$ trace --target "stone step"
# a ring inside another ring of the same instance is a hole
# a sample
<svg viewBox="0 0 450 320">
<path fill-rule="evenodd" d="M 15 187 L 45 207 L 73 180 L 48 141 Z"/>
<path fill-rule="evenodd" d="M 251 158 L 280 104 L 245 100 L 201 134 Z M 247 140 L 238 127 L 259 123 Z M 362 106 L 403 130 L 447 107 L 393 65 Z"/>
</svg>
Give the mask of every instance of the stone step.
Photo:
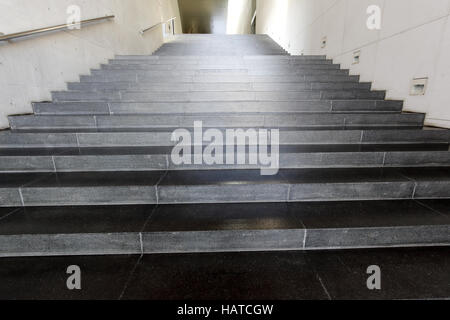
<svg viewBox="0 0 450 320">
<path fill-rule="evenodd" d="M 232 62 L 237 61 L 261 61 L 265 62 L 286 60 L 293 61 L 323 60 L 326 60 L 326 56 L 322 55 L 303 55 L 305 56 L 297 55 L 277 55 L 279 56 L 273 55 L 269 56 L 265 55 L 229 56 L 219 56 L 221 57 L 213 56 L 187 56 L 183 55 L 173 56 L 144 55 L 116 55 L 114 60 L 151 61 L 159 60 L 160 61 L 176 60 L 179 61 L 228 61 Z"/>
<path fill-rule="evenodd" d="M 345 82 L 343 83 L 350 82 L 352 83 L 359 82 L 360 76 L 336 75 L 296 75 L 274 76 L 253 76 L 241 74 L 242 75 L 210 75 L 178 76 L 170 76 L 166 74 L 160 76 L 153 74 L 133 74 L 111 75 L 102 74 L 100 75 L 84 75 L 80 76 L 80 82 L 105 82 L 109 83 L 120 82 L 141 83 L 139 82 L 149 83 L 196 83 L 240 83 L 245 82 L 268 83 L 315 82 Z"/>
<path fill-rule="evenodd" d="M 0 148 L 10 149 L 15 148 L 87 148 L 130 147 L 157 147 L 173 146 L 176 144 L 171 139 L 172 131 L 168 132 L 140 132 L 72 133 L 22 133 L 0 132 Z M 280 145 L 306 146 L 311 145 L 393 145 L 400 144 L 405 145 L 440 144 L 447 148 L 450 140 L 450 131 L 446 130 L 353 130 L 307 131 L 280 131 Z"/>
<path fill-rule="evenodd" d="M 163 71 L 139 70 L 91 70 L 90 74 L 93 76 L 104 76 L 113 78 L 118 77 L 123 78 L 127 77 L 131 79 L 138 76 L 145 77 L 173 77 L 216 76 L 232 76 L 236 77 L 243 76 L 320 76 L 349 76 L 349 70 L 342 70 L 302 69 L 297 70 L 292 68 L 283 70 L 273 69 L 274 70 L 266 69 L 257 69 L 253 70 L 245 69 L 213 69 L 191 70 Z"/>
<path fill-rule="evenodd" d="M 323 130 L 336 129 L 369 128 L 373 127 L 380 128 L 422 128 L 425 115 L 416 113 L 394 114 L 368 114 L 320 113 L 290 114 L 280 115 L 274 114 L 246 115 L 238 112 L 223 114 L 203 114 L 189 115 L 183 114 L 137 115 L 75 116 L 71 115 L 65 116 L 14 116 L 9 118 L 11 129 L 16 131 L 25 130 L 43 131 L 56 130 L 106 130 L 111 129 L 136 130 L 143 129 L 150 130 L 164 128 L 168 129 L 187 128 L 192 128 L 195 121 L 202 121 L 205 128 L 289 128 Z"/>
<path fill-rule="evenodd" d="M 264 63 L 259 64 L 237 63 L 232 63 L 226 64 L 221 62 L 217 63 L 206 64 L 208 63 L 196 64 L 187 63 L 185 64 L 140 64 L 136 63 L 122 64 L 101 64 L 101 70 L 110 71 L 148 71 L 195 71 L 199 72 L 230 71 L 234 70 L 238 71 L 242 70 L 246 70 L 250 73 L 255 72 L 282 72 L 286 73 L 297 72 L 302 72 L 312 70 L 323 70 L 328 71 L 341 69 L 339 64 L 326 64 L 320 63 L 314 64 L 310 63 L 306 64 L 293 64 L 289 63 L 272 65 L 268 65 Z"/>
<path fill-rule="evenodd" d="M 386 168 L 312 169 L 280 170 L 277 175 L 269 176 L 261 175 L 261 170 L 177 171 L 120 172 L 52 173 L 0 174 L 0 207 L 116 205 L 229 203 L 270 203 L 274 202 L 341 201 L 428 199 L 450 199 L 450 168 L 445 168 Z"/>
<path fill-rule="evenodd" d="M 114 82 L 110 83 L 104 82 L 73 82 L 66 84 L 69 90 L 89 92 L 105 91 L 110 90 L 114 91 L 135 90 L 144 90 L 148 92 L 179 92 L 202 91 L 284 91 L 315 90 L 353 90 L 351 89 L 367 90 L 371 90 L 371 83 L 344 82 L 340 83 L 328 82 L 308 82 L 286 83 L 231 83 L 163 83 L 141 82 L 137 83 L 129 82 Z"/>
<path fill-rule="evenodd" d="M 49 146 L 32 146 L 26 147 L 10 146 L 0 149 L 0 157 L 21 157 L 60 156 L 121 156 L 128 155 L 132 156 L 137 155 L 166 155 L 172 153 L 174 146 L 147 146 L 143 145 L 139 146 L 85 146 L 79 147 L 74 145 L 58 146 L 47 145 Z M 280 145 L 279 150 L 280 154 L 299 154 L 320 153 L 324 154 L 335 153 L 372 153 L 413 152 L 426 152 L 430 153 L 439 152 L 449 152 L 449 144 L 440 142 L 429 142 L 427 143 L 402 143 L 378 144 L 380 143 L 364 144 L 296 144 Z M 235 154 L 240 153 L 239 146 L 235 146 Z M 205 143 L 202 148 L 204 150 L 208 147 Z M 407 167 L 412 166 L 414 163 L 408 163 Z M 12 164 L 12 170 L 15 168 Z M 439 164 L 441 162 L 436 160 Z M 9 166 L 5 165 L 5 168 Z"/>
<path fill-rule="evenodd" d="M 0 257 L 76 255 L 109 255 L 211 252 L 231 252 L 305 250 L 323 250 L 369 248 L 450 246 L 450 225 L 449 217 L 429 209 L 428 204 L 435 206 L 449 205 L 446 200 L 420 203 L 410 200 L 400 201 L 336 202 L 324 203 L 306 202 L 302 203 L 230 204 L 180 205 L 140 206 L 52 207 L 44 208 L 34 207 L 14 209 L 4 218 L 0 227 Z"/>
<path fill-rule="evenodd" d="M 240 57 L 204 57 L 203 59 L 197 58 L 182 59 L 175 57 L 155 57 L 159 59 L 112 59 L 108 61 L 108 65 L 117 66 L 137 65 L 146 66 L 171 65 L 182 66 L 199 66 L 203 65 L 208 66 L 220 65 L 225 66 L 259 66 L 263 67 L 284 66 L 299 66 L 297 67 L 313 65 L 332 65 L 334 64 L 332 60 L 318 59 L 287 59 L 283 58 L 279 59 L 248 59 Z"/>
<path fill-rule="evenodd" d="M 65 155 L 43 156 L 0 156 L 0 173 L 52 172 L 79 172 L 126 171 L 197 170 L 260 170 L 260 165 L 251 165 L 246 154 L 247 163 L 243 165 L 221 165 L 217 164 L 209 165 L 193 165 L 186 164 L 176 165 L 171 161 L 171 156 L 167 154 L 143 154 L 121 155 Z M 419 167 L 450 167 L 450 152 L 444 151 L 386 152 L 375 151 L 371 152 L 331 152 L 325 153 L 321 152 L 309 153 L 279 153 L 279 169 L 337 168 L 368 168 Z"/>
<path fill-rule="evenodd" d="M 39 115 L 52 115 L 56 114 L 67 115 L 98 115 L 121 114 L 198 114 L 204 113 L 208 114 L 236 112 L 244 114 L 277 113 L 281 115 L 284 113 L 305 113 L 312 112 L 317 113 L 321 112 L 326 113 L 376 113 L 401 112 L 403 105 L 403 101 L 365 100 L 345 100 L 325 101 L 320 101 L 269 102 L 266 101 L 252 102 L 203 102 L 195 103 L 191 102 L 183 103 L 118 103 L 96 102 L 73 102 L 51 103 L 33 103 L 34 112 Z"/>
<path fill-rule="evenodd" d="M 70 91 L 52 92 L 53 102 L 89 101 L 122 102 L 212 102 L 235 101 L 288 101 L 311 100 L 348 100 L 352 99 L 365 100 L 384 100 L 386 94 L 385 91 L 351 90 L 320 90 L 288 91 L 284 92 L 276 91 L 260 91 L 256 92 L 244 91 L 205 91 L 183 92 L 161 92 L 133 91 L 130 90 L 126 91 L 104 91 L 94 92 Z"/>
<path fill-rule="evenodd" d="M 280 48 L 266 48 L 256 47 L 237 50 L 234 50 L 228 46 L 220 47 L 203 46 L 194 49 L 187 47 L 179 47 L 160 49 L 153 54 L 161 56 L 177 56 L 181 54 L 187 56 L 202 56 L 200 55 L 209 56 L 213 56 L 215 55 L 220 57 L 225 55 L 232 56 L 238 55 L 239 56 L 256 55 L 260 54 L 265 55 L 271 55 L 276 56 L 286 54 L 284 55 L 288 55 L 286 51 Z"/>
</svg>

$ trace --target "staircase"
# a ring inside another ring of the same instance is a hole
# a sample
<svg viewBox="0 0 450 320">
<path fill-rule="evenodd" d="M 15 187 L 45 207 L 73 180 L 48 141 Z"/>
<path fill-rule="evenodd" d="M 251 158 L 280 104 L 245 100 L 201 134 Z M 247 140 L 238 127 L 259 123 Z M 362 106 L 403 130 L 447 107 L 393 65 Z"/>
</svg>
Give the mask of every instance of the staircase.
<svg viewBox="0 0 450 320">
<path fill-rule="evenodd" d="M 11 131 L 0 132 L 0 257 L 155 254 L 260 251 L 358 249 L 373 248 L 450 246 L 450 159 L 448 130 L 423 128 L 424 114 L 402 113 L 403 102 L 385 99 L 385 91 L 372 91 L 370 83 L 364 83 L 323 56 L 290 56 L 266 36 L 178 36 L 151 56 L 118 56 L 90 74 L 81 76 L 79 82 L 68 84 L 68 91 L 53 93 L 53 102 L 33 103 L 34 115 L 10 117 Z M 280 171 L 274 176 L 261 176 L 259 167 L 252 165 L 173 165 L 170 155 L 175 144 L 170 137 L 177 127 L 192 130 L 195 121 L 202 121 L 205 128 L 280 129 Z"/>
</svg>

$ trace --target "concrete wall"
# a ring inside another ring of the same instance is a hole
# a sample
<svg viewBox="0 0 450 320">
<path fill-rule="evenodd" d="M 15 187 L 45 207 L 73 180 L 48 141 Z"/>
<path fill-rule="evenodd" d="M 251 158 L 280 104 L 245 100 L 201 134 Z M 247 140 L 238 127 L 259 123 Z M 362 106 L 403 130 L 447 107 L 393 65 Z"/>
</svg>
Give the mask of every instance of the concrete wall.
<svg viewBox="0 0 450 320">
<path fill-rule="evenodd" d="M 67 8 L 73 4 L 81 7 L 81 20 L 112 14 L 117 17 L 112 21 L 87 26 L 79 30 L 66 31 L 0 44 L 0 128 L 8 127 L 7 115 L 28 113 L 32 112 L 31 101 L 41 101 L 50 100 L 52 90 L 65 90 L 67 81 L 77 81 L 80 74 L 88 74 L 91 68 L 95 68 L 117 54 L 150 54 L 162 44 L 163 40 L 161 27 L 142 36 L 138 31 L 174 16 L 178 18 L 176 31 L 181 32 L 177 0 L 12 0 L 1 0 L 0 5 L 0 32 L 6 34 L 66 23 L 68 17 Z"/>
<path fill-rule="evenodd" d="M 342 68 L 349 68 L 352 74 L 360 74 L 362 81 L 373 81 L 373 89 L 387 89 L 388 98 L 405 100 L 405 111 L 411 111 L 427 113 L 426 124 L 450 128 L 450 4 L 449 0 L 257 0 L 257 33 L 268 34 L 292 54 L 324 54 L 342 64 Z M 369 30 L 366 23 L 369 16 L 366 11 L 370 5 L 378 5 L 381 9 L 381 30 Z M 410 96 L 411 79 L 429 77 L 427 92 L 422 96 Z M 353 54 L 361 49 L 360 64 L 353 64 Z M 326 48 L 321 48 L 323 37 L 327 38 Z"/>
</svg>

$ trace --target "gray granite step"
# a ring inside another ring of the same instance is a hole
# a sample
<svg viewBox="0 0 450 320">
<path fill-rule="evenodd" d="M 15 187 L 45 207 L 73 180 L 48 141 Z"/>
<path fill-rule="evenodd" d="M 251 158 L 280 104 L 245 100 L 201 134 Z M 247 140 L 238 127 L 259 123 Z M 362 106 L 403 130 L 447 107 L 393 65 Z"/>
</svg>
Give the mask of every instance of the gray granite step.
<svg viewBox="0 0 450 320">
<path fill-rule="evenodd" d="M 250 82 L 232 83 L 165 83 L 139 82 L 140 83 L 127 82 L 73 82 L 67 84 L 69 90 L 91 92 L 110 90 L 114 91 L 135 90 L 143 90 L 153 92 L 161 92 L 165 91 L 174 92 L 205 91 L 284 91 L 315 90 L 350 90 L 354 89 L 371 90 L 371 83 L 341 82 L 343 83 L 329 82 L 303 82 L 281 83 L 254 83 Z"/>
<path fill-rule="evenodd" d="M 230 63 L 228 64 L 216 61 L 215 63 L 191 63 L 187 62 L 183 64 L 174 63 L 172 64 L 140 64 L 136 63 L 122 64 L 101 64 L 100 69 L 107 71 L 116 71 L 120 72 L 129 71 L 151 72 L 158 71 L 187 71 L 206 72 L 225 71 L 230 72 L 234 70 L 238 71 L 243 70 L 247 70 L 249 74 L 256 72 L 262 72 L 266 73 L 273 72 L 284 72 L 282 73 L 302 72 L 314 70 L 331 71 L 340 69 L 340 65 L 336 64 L 328 64 L 320 63 L 314 64 L 310 63 L 304 64 L 298 64 L 286 63 L 269 65 L 265 63 L 251 64 L 253 63 Z"/>
<path fill-rule="evenodd" d="M 0 156 L 0 173 L 52 172 L 91 172 L 114 171 L 155 171 L 168 170 L 172 171 L 179 170 L 257 170 L 261 166 L 248 164 L 242 165 L 176 165 L 172 163 L 170 155 L 164 154 L 134 154 L 129 155 L 65 155 L 43 156 Z M 412 152 L 374 151 L 372 152 L 321 152 L 299 153 L 287 153 L 283 152 L 279 154 L 280 169 L 334 168 L 361 168 L 422 167 L 450 167 L 450 153 L 446 151 L 418 151 Z"/>
<path fill-rule="evenodd" d="M 366 248 L 450 246 L 450 218 L 435 212 L 413 201 L 363 202 L 274 204 L 204 205 L 162 205 L 156 208 L 149 206 L 64 208 L 60 207 L 18 209 L 8 215 L 0 225 L 0 257 L 75 255 L 109 255 L 211 252 L 230 252 L 345 249 Z"/>
<path fill-rule="evenodd" d="M 399 200 L 412 199 L 450 199 L 450 168 L 398 168 L 306 169 L 282 170 L 273 176 L 262 176 L 259 170 L 175 171 L 70 173 L 46 174 L 37 173 L 17 174 L 1 174 L 0 191 L 0 207 L 115 205 L 231 203 L 268 203 L 317 201 L 321 202 L 334 201 Z"/>
<path fill-rule="evenodd" d="M 201 102 L 173 103 L 169 102 L 163 103 L 118 103 L 96 102 L 35 103 L 32 105 L 36 115 L 98 115 L 121 114 L 209 114 L 237 112 L 244 114 L 275 113 L 281 115 L 285 113 L 321 113 L 389 113 L 387 112 L 397 113 L 401 111 L 403 107 L 403 101 L 377 100 L 356 100 L 310 101 L 277 102 L 260 101 L 256 102 Z"/>
<path fill-rule="evenodd" d="M 383 100 L 385 97 L 385 91 L 351 90 L 319 90 L 289 91 L 285 92 L 275 91 L 206 91 L 184 92 L 155 92 L 126 90 L 128 91 L 110 91 L 90 92 L 74 91 L 52 92 L 53 102 L 74 102 L 78 101 L 109 102 L 215 102 L 238 101 L 288 101 L 311 100 L 347 100 L 351 99 L 364 100 Z"/>
<path fill-rule="evenodd" d="M 172 131 L 168 132 L 135 132 L 79 133 L 22 133 L 0 132 L 0 148 L 71 148 L 130 147 L 175 146 L 171 139 Z M 368 145 L 377 144 L 384 145 L 407 144 L 440 144 L 447 146 L 450 140 L 450 132 L 446 130 L 337 130 L 325 131 L 280 131 L 280 145 L 337 145 L 341 144 L 354 145 Z"/>
<path fill-rule="evenodd" d="M 271 83 L 278 82 L 282 83 L 299 82 L 359 82 L 360 76 L 336 75 L 286 75 L 282 76 L 278 75 L 267 76 L 253 76 L 246 74 L 235 75 L 199 74 L 191 76 L 170 76 L 166 74 L 162 75 L 150 74 L 127 74 L 115 75 L 101 74 L 99 75 L 84 75 L 80 76 L 80 81 L 85 82 L 105 82 L 109 83 L 122 82 L 140 83 L 138 82 L 151 83 L 162 83 L 166 82 L 173 83 L 207 83 L 225 83 L 236 82 L 240 83 L 245 82 L 254 82 L 263 83 L 267 82 Z"/>
<path fill-rule="evenodd" d="M 344 70 L 334 69 L 330 70 L 318 69 L 298 69 L 294 68 L 278 69 L 261 69 L 257 68 L 252 70 L 246 68 L 236 69 L 226 68 L 228 69 L 210 69 L 188 70 L 177 70 L 173 71 L 157 70 L 133 70 L 129 69 L 109 70 L 102 69 L 100 70 L 91 70 L 90 74 L 93 76 L 98 76 L 127 78 L 127 77 L 131 79 L 136 76 L 145 77 L 178 77 L 215 75 L 220 76 L 283 76 L 345 76 L 349 76 L 349 70 Z"/>
<path fill-rule="evenodd" d="M 71 115 L 65 116 L 61 115 L 55 116 L 15 116 L 10 118 L 11 129 L 17 131 L 26 131 L 31 130 L 40 131 L 63 130 L 97 130 L 120 129 L 126 130 L 139 129 L 151 130 L 161 128 L 172 129 L 193 127 L 195 121 L 202 121 L 204 128 L 289 128 L 323 130 L 336 129 L 369 128 L 373 127 L 382 128 L 423 128 L 424 114 L 371 114 L 317 113 L 293 114 L 279 115 L 273 114 L 245 115 L 238 112 L 224 114 L 205 114 L 189 115 L 185 114 L 135 115 L 117 115 L 77 116 Z"/>
<path fill-rule="evenodd" d="M 147 67 L 148 66 L 165 66 L 169 65 L 176 66 L 238 66 L 259 66 L 263 67 L 286 66 L 296 66 L 298 67 L 314 65 L 333 65 L 333 61 L 319 58 L 309 59 L 300 59 L 293 57 L 289 59 L 284 56 L 279 58 L 265 59 L 260 59 L 248 57 L 235 57 L 231 56 L 214 57 L 192 58 L 184 59 L 180 57 L 166 57 L 150 56 L 154 59 L 112 59 L 108 61 L 108 65 L 115 66 L 119 66 L 138 65 Z"/>
</svg>

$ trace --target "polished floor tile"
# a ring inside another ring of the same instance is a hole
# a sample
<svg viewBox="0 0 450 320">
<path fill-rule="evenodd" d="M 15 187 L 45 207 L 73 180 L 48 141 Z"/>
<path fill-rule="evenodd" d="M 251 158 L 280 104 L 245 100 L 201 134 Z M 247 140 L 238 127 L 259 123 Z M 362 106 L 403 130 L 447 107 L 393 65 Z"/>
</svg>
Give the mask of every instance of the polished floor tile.
<svg viewBox="0 0 450 320">
<path fill-rule="evenodd" d="M 121 295 L 128 279 L 139 257 L 131 256 L 106 256 L 104 257 L 62 257 L 40 258 L 24 258 L 0 259 L 0 299 L 5 300 L 89 300 L 93 299 L 100 300 L 117 300 Z M 69 276 L 66 272 L 68 267 L 74 265 L 79 266 L 81 270 L 81 290 L 68 290 L 66 283 Z"/>
</svg>

